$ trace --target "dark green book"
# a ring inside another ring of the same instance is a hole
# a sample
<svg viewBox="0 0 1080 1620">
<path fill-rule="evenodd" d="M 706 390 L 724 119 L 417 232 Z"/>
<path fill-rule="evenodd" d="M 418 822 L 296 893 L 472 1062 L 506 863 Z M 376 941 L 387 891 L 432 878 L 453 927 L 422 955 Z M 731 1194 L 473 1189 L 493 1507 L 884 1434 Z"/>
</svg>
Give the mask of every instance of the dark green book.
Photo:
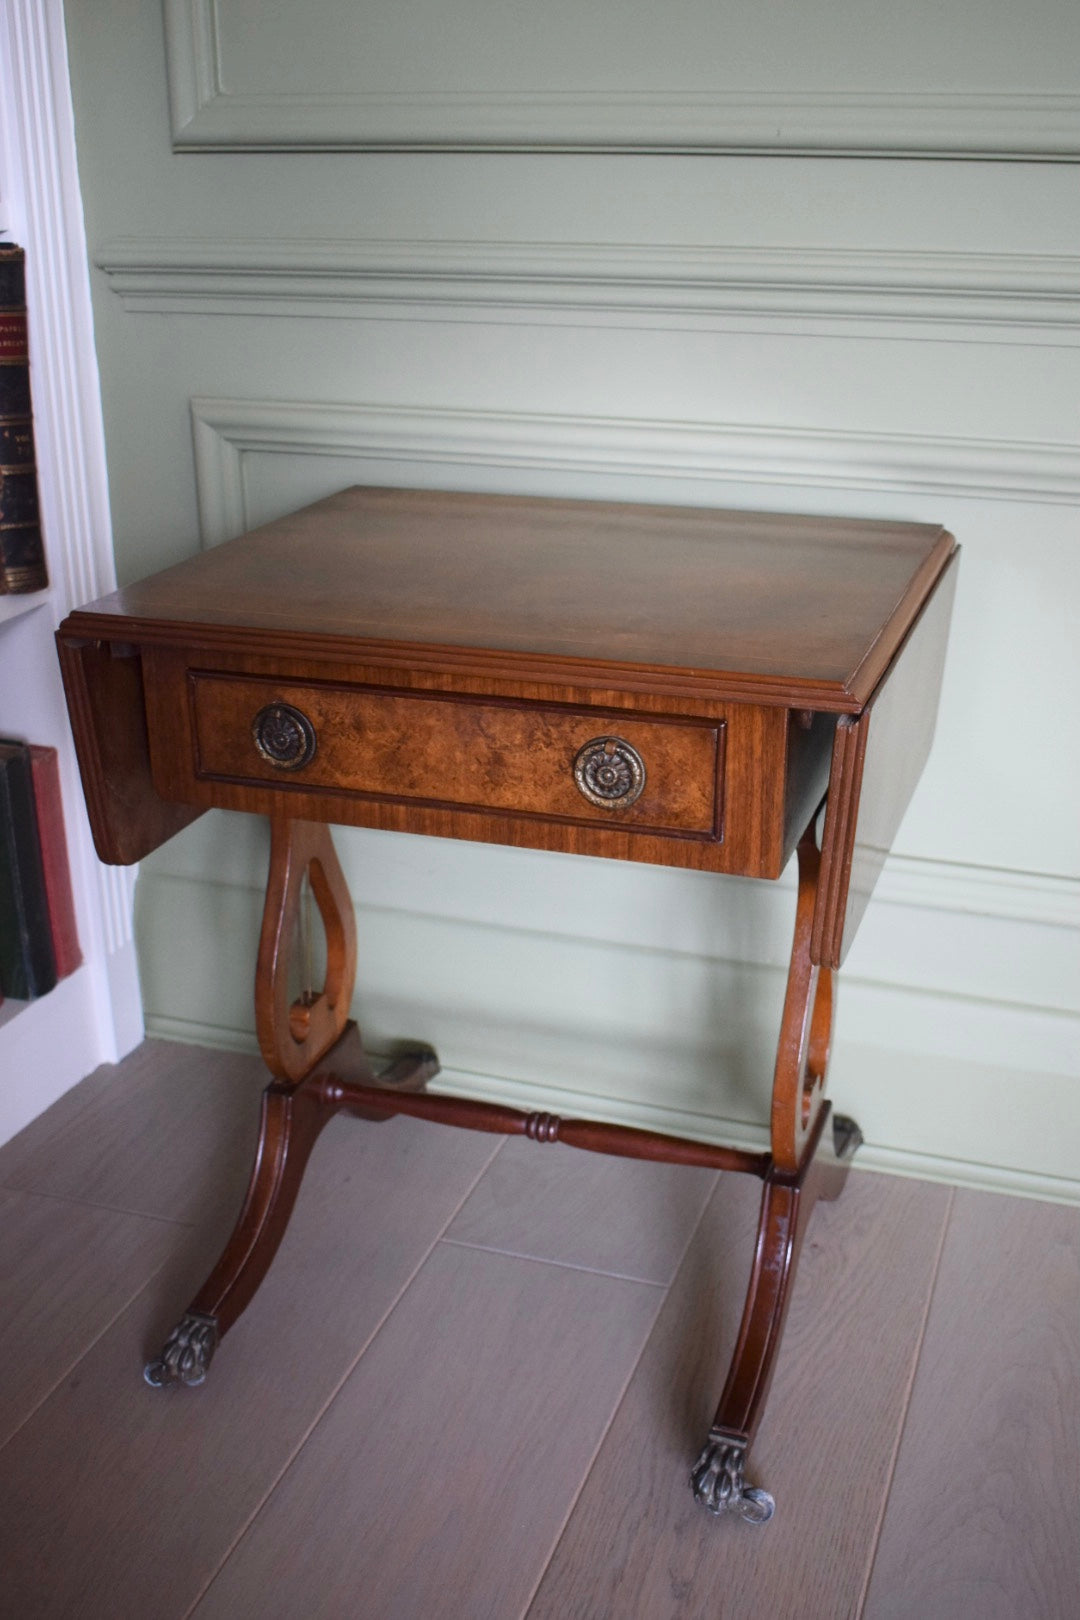
<svg viewBox="0 0 1080 1620">
<path fill-rule="evenodd" d="M 46 888 L 32 782 L 30 749 L 19 743 L 1 743 L 0 748 L 0 986 L 5 996 L 27 1001 L 52 990 L 57 978 Z"/>
</svg>

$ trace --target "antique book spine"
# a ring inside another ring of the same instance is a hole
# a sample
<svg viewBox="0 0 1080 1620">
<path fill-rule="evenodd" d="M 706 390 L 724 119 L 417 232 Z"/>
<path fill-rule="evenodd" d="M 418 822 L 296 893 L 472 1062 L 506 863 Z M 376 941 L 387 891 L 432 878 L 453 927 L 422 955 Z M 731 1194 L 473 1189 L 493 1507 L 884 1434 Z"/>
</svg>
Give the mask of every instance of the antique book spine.
<svg viewBox="0 0 1080 1620">
<path fill-rule="evenodd" d="M 29 749 L 21 744 L 0 744 L 0 982 L 5 994 L 16 999 L 32 999 L 49 991 L 56 984 L 56 968 L 33 791 Z"/>
<path fill-rule="evenodd" d="M 0 244 L 0 592 L 19 593 L 43 590 L 48 583 L 40 518 L 31 404 L 24 254 L 22 249 L 12 244 Z"/>
<path fill-rule="evenodd" d="M 55 961 L 57 979 L 63 979 L 83 962 L 78 940 L 73 892 L 65 831 L 58 754 L 55 748 L 29 744 L 31 774 L 49 921 Z"/>
</svg>

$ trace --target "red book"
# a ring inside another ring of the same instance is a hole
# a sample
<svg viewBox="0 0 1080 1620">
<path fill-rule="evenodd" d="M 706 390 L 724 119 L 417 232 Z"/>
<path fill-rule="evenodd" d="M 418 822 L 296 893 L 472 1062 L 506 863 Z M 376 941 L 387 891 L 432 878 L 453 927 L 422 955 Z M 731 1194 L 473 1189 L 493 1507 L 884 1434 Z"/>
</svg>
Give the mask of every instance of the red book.
<svg viewBox="0 0 1080 1620">
<path fill-rule="evenodd" d="M 78 941 L 74 903 L 65 833 L 57 749 L 32 744 L 29 748 L 31 774 L 41 852 L 47 906 L 58 979 L 67 976 L 81 964 L 82 956 Z"/>
</svg>

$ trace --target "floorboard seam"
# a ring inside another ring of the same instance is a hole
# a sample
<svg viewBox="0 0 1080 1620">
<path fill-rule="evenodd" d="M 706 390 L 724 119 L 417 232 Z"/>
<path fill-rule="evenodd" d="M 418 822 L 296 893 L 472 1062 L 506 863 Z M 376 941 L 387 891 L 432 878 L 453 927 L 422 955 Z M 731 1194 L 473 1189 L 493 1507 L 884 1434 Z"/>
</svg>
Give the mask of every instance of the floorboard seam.
<svg viewBox="0 0 1080 1620">
<path fill-rule="evenodd" d="M 526 1620 L 547 1570 L 556 1553 L 613 1424 L 624 1401 L 630 1384 L 650 1341 L 672 1285 L 656 1285 L 663 1289 L 657 1301 L 654 1315 L 633 1363 L 630 1367 L 613 1403 L 610 1412 L 576 1487 L 571 1494 L 563 1520 L 552 1540 L 548 1554 L 519 1613 L 519 1620 Z"/>
<path fill-rule="evenodd" d="M 313 1418 L 260 1499 L 239 1528 L 223 1555 L 202 1585 L 191 1603 L 177 1620 L 191 1620 L 205 1597 L 297 1459 L 313 1433 L 325 1417 L 362 1358 L 398 1307 L 415 1280 L 434 1252 L 448 1227 L 464 1206 L 504 1144 L 504 1138 L 498 1141 L 449 1214 L 441 1229 L 434 1237 Z"/>
<path fill-rule="evenodd" d="M 913 1391 L 934 1299 L 936 1295 L 942 1258 L 955 1204 L 956 1190 L 950 1187 L 943 1216 L 941 1230 L 934 1258 L 929 1285 L 918 1336 L 905 1388 L 900 1416 L 876 1522 L 871 1538 L 864 1576 L 855 1613 L 855 1620 L 862 1620 L 870 1588 L 889 1500 L 908 1419 Z"/>
<path fill-rule="evenodd" d="M 613 1425 L 624 1402 L 631 1382 L 650 1343 L 669 1295 L 677 1283 L 691 1245 L 719 1188 L 722 1172 L 718 1172 L 713 1190 L 703 1203 L 697 1219 L 689 1232 L 670 1281 L 664 1288 L 648 1332 L 644 1337 L 638 1354 L 612 1406 L 609 1417 L 568 1504 L 564 1519 L 552 1541 L 548 1555 L 520 1611 L 518 1620 L 527 1620 L 546 1574 L 566 1533 L 577 1506 Z M 688 1459 L 688 1482 L 690 1464 Z"/>
<path fill-rule="evenodd" d="M 119 1306 L 110 1318 L 92 1338 L 87 1341 L 46 1391 L 23 1416 L 15 1427 L 0 1443 L 0 1454 L 42 1407 L 46 1404 L 75 1369 L 138 1297 L 170 1263 L 170 1257 L 166 1257 L 133 1291 Z M 133 1376 L 142 1376 L 137 1371 Z"/>
<path fill-rule="evenodd" d="M 481 1252 L 497 1254 L 520 1261 L 542 1264 L 654 1288 L 667 1289 L 671 1283 L 583 1264 L 555 1259 L 551 1257 L 525 1253 L 493 1244 L 485 1244 L 443 1236 L 439 1241 L 444 1244 Z"/>
<path fill-rule="evenodd" d="M 69 1195 L 45 1192 L 33 1187 L 15 1186 L 0 1182 L 0 1190 L 8 1193 L 40 1198 L 81 1207 L 101 1210 L 105 1212 L 172 1225 L 185 1230 L 192 1230 L 196 1222 L 141 1210 Z"/>
</svg>

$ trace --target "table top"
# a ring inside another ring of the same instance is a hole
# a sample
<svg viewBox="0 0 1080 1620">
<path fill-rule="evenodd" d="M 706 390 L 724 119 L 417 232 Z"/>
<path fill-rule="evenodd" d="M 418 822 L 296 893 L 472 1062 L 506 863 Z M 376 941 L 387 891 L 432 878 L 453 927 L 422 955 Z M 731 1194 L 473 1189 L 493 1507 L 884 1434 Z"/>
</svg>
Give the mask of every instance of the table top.
<svg viewBox="0 0 1080 1620">
<path fill-rule="evenodd" d="M 76 612 L 66 631 L 152 642 L 187 636 L 202 647 L 268 637 L 284 652 L 350 652 L 352 657 L 436 660 L 461 670 L 600 683 L 652 671 L 694 693 L 855 713 L 865 705 L 956 547 L 941 526 L 672 507 L 354 487 L 219 546 Z"/>
</svg>

